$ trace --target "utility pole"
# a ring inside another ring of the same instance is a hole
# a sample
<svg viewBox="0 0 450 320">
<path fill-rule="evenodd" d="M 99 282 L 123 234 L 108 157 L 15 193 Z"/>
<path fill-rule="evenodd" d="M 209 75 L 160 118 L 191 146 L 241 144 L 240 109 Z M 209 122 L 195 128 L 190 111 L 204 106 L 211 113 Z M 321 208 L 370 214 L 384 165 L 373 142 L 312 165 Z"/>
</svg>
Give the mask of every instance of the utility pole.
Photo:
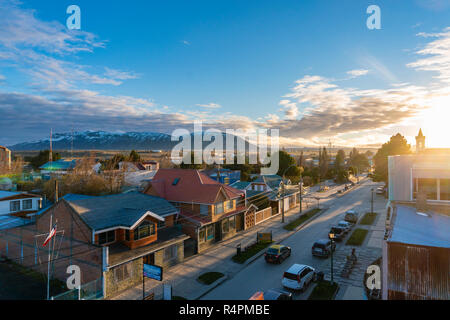
<svg viewBox="0 0 450 320">
<path fill-rule="evenodd" d="M 372 187 L 371 192 L 371 213 L 375 212 L 373 210 L 373 205 L 374 197 L 373 196 L 374 190 Z"/>
<path fill-rule="evenodd" d="M 301 177 L 299 184 L 299 192 L 300 190 L 299 198 L 300 202 L 299 200 L 299 212 L 301 215 L 302 211 L 302 189 L 303 181 Z"/>
<path fill-rule="evenodd" d="M 282 199 L 282 223 L 286 222 L 285 221 L 284 210 L 285 212 L 284 207 L 284 195 L 285 191 L 284 180 L 284 176 L 283 174 L 282 189 L 282 196 L 281 201 Z"/>
</svg>

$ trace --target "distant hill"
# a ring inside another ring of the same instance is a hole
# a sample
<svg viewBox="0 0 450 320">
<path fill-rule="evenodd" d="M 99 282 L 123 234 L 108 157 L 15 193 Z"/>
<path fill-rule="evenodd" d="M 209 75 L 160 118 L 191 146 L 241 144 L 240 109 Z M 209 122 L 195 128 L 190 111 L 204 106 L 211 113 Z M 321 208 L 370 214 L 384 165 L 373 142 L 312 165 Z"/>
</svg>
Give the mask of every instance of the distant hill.
<svg viewBox="0 0 450 320">
<path fill-rule="evenodd" d="M 138 150 L 170 150 L 179 142 L 175 141 L 171 141 L 171 135 L 153 132 L 137 132 L 115 133 L 100 131 L 87 131 L 83 132 L 74 132 L 73 137 L 73 150 L 129 150 L 133 149 Z M 7 147 L 13 151 L 25 151 L 44 150 L 49 149 L 50 139 L 46 138 L 38 141 L 20 143 Z M 72 133 L 54 133 L 52 139 L 52 145 L 54 150 L 70 150 L 72 143 Z M 203 142 L 203 146 L 206 146 L 212 142 Z M 193 134 L 191 134 L 192 142 L 193 147 Z M 225 135 L 223 141 L 225 149 Z M 246 148 L 248 148 L 248 142 L 246 142 Z"/>
</svg>

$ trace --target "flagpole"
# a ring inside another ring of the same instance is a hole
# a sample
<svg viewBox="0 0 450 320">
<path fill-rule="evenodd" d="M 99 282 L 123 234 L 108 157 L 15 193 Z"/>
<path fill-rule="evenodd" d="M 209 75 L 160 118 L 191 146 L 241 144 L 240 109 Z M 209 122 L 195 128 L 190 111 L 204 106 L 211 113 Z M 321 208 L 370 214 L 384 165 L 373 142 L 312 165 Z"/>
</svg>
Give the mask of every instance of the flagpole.
<svg viewBox="0 0 450 320">
<path fill-rule="evenodd" d="M 50 300 L 49 294 L 50 292 L 50 268 L 51 252 L 51 248 L 50 250 L 51 245 L 50 244 L 48 251 L 48 263 L 47 280 L 47 300 Z M 50 216 L 50 228 L 49 235 L 52 229 L 52 224 L 53 212 Z"/>
</svg>

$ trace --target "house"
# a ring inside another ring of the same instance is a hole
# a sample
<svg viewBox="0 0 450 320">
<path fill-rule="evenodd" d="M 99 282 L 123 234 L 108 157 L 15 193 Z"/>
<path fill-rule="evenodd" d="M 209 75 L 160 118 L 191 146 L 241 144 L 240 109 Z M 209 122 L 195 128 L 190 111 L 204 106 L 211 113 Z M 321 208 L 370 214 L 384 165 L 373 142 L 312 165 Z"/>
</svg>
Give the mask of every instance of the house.
<svg viewBox="0 0 450 320">
<path fill-rule="evenodd" d="M 48 162 L 43 165 L 39 168 L 41 170 L 41 174 L 45 177 L 46 176 L 48 177 L 52 175 L 64 175 L 73 170 L 76 166 L 76 160 L 70 160 L 58 159 L 60 160 Z"/>
<path fill-rule="evenodd" d="M 58 225 L 58 230 L 65 230 L 74 241 L 87 243 L 92 246 L 102 248 L 102 276 L 104 297 L 108 298 L 126 289 L 142 283 L 142 275 L 143 263 L 155 265 L 167 268 L 184 260 L 184 243 L 189 237 L 182 232 L 175 222 L 179 211 L 166 200 L 158 197 L 135 192 L 131 193 L 102 196 L 90 196 L 69 194 L 65 196 L 51 208 L 40 214 L 36 221 L 37 230 L 48 230 L 50 215 Z"/>
<path fill-rule="evenodd" d="M 26 193 L 18 192 L 0 191 L 0 216 L 7 215 L 24 216 L 32 214 L 40 210 L 42 206 L 42 196 Z"/>
<path fill-rule="evenodd" d="M 400 299 L 404 300 L 421 299 L 433 299 L 448 300 L 450 289 L 448 279 L 450 267 L 450 149 L 425 149 L 425 138 L 421 129 L 416 139 L 416 154 L 391 156 L 388 159 L 388 198 L 385 240 L 383 244 L 382 269 L 382 289 L 383 299 Z"/>
<path fill-rule="evenodd" d="M 220 183 L 210 178 L 205 174 L 197 170 L 191 169 L 159 169 L 155 176 L 144 192 L 148 194 L 158 196 L 167 200 L 180 209 L 180 218 L 178 221 L 183 225 L 183 231 L 193 239 L 196 252 L 200 252 L 217 242 L 230 237 L 234 236 L 236 232 L 244 229 L 244 215 L 247 208 L 245 201 L 245 193 L 229 186 Z"/>
<path fill-rule="evenodd" d="M 145 169 L 145 170 L 156 171 L 159 169 L 159 163 L 156 161 L 142 161 L 141 164 Z"/>
<path fill-rule="evenodd" d="M 391 212 L 390 227 L 387 239 L 383 244 L 382 267 L 382 291 L 384 300 L 450 300 L 450 293 L 449 273 L 450 267 L 450 215 L 438 213 L 431 204 L 428 210 L 418 210 L 414 204 L 408 203 L 391 203 L 390 208 Z"/>
<path fill-rule="evenodd" d="M 241 172 L 240 170 L 234 170 L 219 168 L 213 168 L 215 169 L 208 170 L 204 170 L 203 173 L 204 173 L 214 180 L 215 180 L 223 184 L 228 185 L 240 180 Z"/>
<path fill-rule="evenodd" d="M 299 187 L 291 185 L 291 181 L 288 179 L 284 179 L 277 175 L 257 175 L 255 174 L 250 176 L 251 181 L 239 181 L 232 184 L 230 186 L 245 192 L 248 205 L 249 204 L 254 203 L 258 208 L 258 204 L 254 202 L 259 200 L 258 193 L 264 193 L 269 197 L 270 205 L 274 209 L 274 214 L 281 213 L 283 209 L 286 211 L 296 206 L 299 202 L 300 195 L 299 194 Z"/>
<path fill-rule="evenodd" d="M 9 170 L 11 167 L 11 151 L 7 148 L 3 146 L 0 145 L 0 169 L 1 169 L 5 168 Z"/>
</svg>

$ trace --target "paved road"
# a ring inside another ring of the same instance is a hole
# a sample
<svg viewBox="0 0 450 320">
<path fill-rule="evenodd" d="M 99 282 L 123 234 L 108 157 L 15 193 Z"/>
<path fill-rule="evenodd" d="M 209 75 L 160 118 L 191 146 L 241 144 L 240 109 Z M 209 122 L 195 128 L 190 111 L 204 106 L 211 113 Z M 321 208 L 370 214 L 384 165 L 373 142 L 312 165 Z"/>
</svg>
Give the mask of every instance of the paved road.
<svg viewBox="0 0 450 320">
<path fill-rule="evenodd" d="M 234 300 L 232 299 L 246 300 L 257 291 L 263 291 L 272 288 L 277 288 L 282 289 L 281 282 L 281 278 L 284 272 L 294 263 L 306 264 L 312 266 L 318 270 L 324 270 L 324 268 L 329 268 L 329 259 L 313 257 L 311 254 L 311 248 L 314 241 L 321 238 L 327 238 L 328 232 L 331 226 L 344 218 L 345 211 L 351 209 L 356 209 L 360 214 L 370 211 L 371 188 L 379 185 L 369 181 L 364 181 L 357 189 L 335 199 L 331 199 L 326 202 L 327 210 L 305 227 L 284 241 L 283 244 L 292 247 L 292 256 L 279 265 L 266 264 L 263 256 L 259 258 L 232 278 L 226 281 L 218 287 L 203 297 L 202 300 Z M 302 294 L 294 293 L 294 299 L 306 299 L 309 295 L 311 288 Z M 337 243 L 338 248 L 344 244 Z"/>
</svg>

